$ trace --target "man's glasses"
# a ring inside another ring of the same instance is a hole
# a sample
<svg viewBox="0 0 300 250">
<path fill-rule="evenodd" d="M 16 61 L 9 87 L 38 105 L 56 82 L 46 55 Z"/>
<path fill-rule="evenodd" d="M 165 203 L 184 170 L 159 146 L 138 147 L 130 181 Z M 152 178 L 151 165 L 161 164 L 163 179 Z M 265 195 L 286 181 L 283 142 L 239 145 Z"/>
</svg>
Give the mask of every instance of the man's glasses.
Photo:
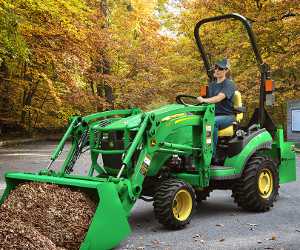
<svg viewBox="0 0 300 250">
<path fill-rule="evenodd" d="M 225 70 L 226 69 L 218 66 L 215 66 L 215 70 L 217 70 L 217 69 L 221 71 Z"/>
</svg>

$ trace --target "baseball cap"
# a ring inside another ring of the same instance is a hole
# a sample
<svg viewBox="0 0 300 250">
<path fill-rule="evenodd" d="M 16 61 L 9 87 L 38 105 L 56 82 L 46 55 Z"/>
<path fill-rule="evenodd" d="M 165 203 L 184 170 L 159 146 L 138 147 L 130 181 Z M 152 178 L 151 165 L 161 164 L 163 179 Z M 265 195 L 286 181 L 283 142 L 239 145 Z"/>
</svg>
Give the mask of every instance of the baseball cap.
<svg viewBox="0 0 300 250">
<path fill-rule="evenodd" d="M 216 65 L 217 65 L 223 68 L 228 69 L 230 68 L 230 62 L 225 58 L 221 58 L 217 60 L 215 64 Z"/>
</svg>

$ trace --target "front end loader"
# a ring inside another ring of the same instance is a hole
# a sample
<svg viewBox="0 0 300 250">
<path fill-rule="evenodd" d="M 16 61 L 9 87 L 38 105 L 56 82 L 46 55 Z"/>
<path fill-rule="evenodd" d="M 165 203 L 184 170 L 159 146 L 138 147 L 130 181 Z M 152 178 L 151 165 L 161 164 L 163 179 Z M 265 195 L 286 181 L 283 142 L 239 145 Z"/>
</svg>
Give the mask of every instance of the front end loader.
<svg viewBox="0 0 300 250">
<path fill-rule="evenodd" d="M 84 241 L 79 249 L 109 249 L 114 247 L 130 233 L 130 227 L 127 220 L 132 208 L 138 199 L 153 201 L 155 215 L 161 224 L 169 228 L 177 229 L 185 227 L 191 220 L 197 203 L 207 198 L 213 189 L 232 189 L 234 200 L 243 209 L 251 211 L 267 211 L 276 200 L 280 183 L 294 181 L 296 177 L 295 162 L 295 144 L 284 141 L 282 126 L 275 126 L 264 108 L 267 93 L 272 96 L 272 88 L 265 90 L 270 75 L 269 68 L 261 62 L 260 69 L 262 74 L 261 95 L 261 104 L 246 128 L 242 128 L 238 121 L 225 131 L 221 131 L 216 157 L 217 164 L 211 167 L 215 110 L 214 104 L 194 104 L 195 96 L 181 95 L 176 98 L 177 104 L 168 105 L 142 114 L 139 108 L 103 112 L 83 117 L 75 116 L 71 118 L 70 125 L 52 157 L 49 166 L 37 174 L 27 173 L 5 173 L 5 179 L 7 186 L 0 203 L 4 202 L 5 198 L 19 183 L 31 181 L 54 183 L 68 186 L 75 189 L 79 189 L 98 198 L 99 204 Z M 199 27 L 204 23 L 227 18 L 231 18 L 241 21 L 246 27 L 256 55 L 261 60 L 250 25 L 244 17 L 236 14 L 229 14 L 200 21 L 195 28 L 196 41 L 206 66 L 209 78 L 213 76 L 199 36 Z M 74 166 L 81 153 L 89 149 L 91 157 L 91 165 L 87 176 L 80 176 L 73 174 Z M 71 138 L 71 148 L 59 172 L 51 170 L 52 163 L 57 159 L 68 137 Z M 245 111 L 239 93 L 236 93 L 235 109 L 240 115 Z"/>
</svg>

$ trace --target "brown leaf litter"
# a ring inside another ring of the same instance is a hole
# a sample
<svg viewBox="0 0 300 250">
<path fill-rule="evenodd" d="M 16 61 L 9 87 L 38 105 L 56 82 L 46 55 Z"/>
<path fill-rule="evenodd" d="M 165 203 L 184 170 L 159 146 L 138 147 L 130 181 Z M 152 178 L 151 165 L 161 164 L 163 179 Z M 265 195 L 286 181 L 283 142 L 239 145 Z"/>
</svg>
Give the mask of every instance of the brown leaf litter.
<svg viewBox="0 0 300 250">
<path fill-rule="evenodd" d="M 18 185 L 5 199 L 0 208 L 0 249 L 57 249 L 61 248 L 70 249 L 79 249 L 82 242 L 83 242 L 97 207 L 97 202 L 81 191 L 74 191 L 67 187 L 55 184 L 36 182 L 26 182 Z"/>
</svg>

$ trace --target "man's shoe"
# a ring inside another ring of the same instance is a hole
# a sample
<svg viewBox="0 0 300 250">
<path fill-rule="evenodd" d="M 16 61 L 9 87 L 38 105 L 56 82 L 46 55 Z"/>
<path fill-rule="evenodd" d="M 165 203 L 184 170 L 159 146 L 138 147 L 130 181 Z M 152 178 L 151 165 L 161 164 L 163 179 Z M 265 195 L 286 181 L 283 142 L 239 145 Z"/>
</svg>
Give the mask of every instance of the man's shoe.
<svg viewBox="0 0 300 250">
<path fill-rule="evenodd" d="M 215 163 L 215 161 L 213 157 L 211 160 L 210 167 L 214 167 Z"/>
</svg>

